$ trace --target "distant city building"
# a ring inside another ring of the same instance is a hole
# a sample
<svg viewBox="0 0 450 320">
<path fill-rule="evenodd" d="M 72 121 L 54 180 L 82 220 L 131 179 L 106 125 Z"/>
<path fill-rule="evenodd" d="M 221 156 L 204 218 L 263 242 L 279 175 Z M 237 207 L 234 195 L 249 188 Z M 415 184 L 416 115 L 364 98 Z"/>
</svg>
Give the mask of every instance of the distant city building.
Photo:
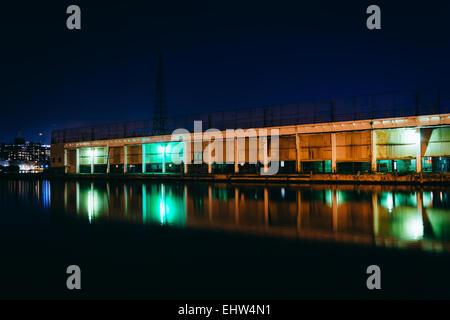
<svg viewBox="0 0 450 320">
<path fill-rule="evenodd" d="M 2 143 L 0 147 L 0 164 L 4 167 L 18 167 L 20 172 L 38 172 L 42 171 L 49 166 L 50 152 L 50 145 L 26 141 L 23 138 L 19 137 L 14 139 L 14 143 Z"/>
</svg>

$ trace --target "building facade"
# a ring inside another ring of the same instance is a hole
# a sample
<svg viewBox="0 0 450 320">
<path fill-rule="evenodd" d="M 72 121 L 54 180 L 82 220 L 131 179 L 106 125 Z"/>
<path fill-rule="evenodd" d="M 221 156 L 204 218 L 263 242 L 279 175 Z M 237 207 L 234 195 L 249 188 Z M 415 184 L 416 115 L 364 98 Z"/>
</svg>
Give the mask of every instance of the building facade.
<svg viewBox="0 0 450 320">
<path fill-rule="evenodd" d="M 91 173 L 116 174 L 236 174 L 240 173 L 263 174 L 276 164 L 277 170 L 270 172 L 281 174 L 312 173 L 322 174 L 327 173 L 358 174 L 379 172 L 401 174 L 410 172 L 423 173 L 450 172 L 450 89 L 439 88 L 396 93 L 346 98 L 322 101 L 237 110 L 227 112 L 192 115 L 168 119 L 168 131 L 184 132 L 179 135 L 152 135 L 151 123 L 142 121 L 60 130 L 52 132 L 51 166 L 60 171 L 72 174 Z"/>
<path fill-rule="evenodd" d="M 48 168 L 50 163 L 50 145 L 25 141 L 23 138 L 16 138 L 13 143 L 1 143 L 1 161 L 6 165 L 19 167 L 19 170 L 25 172 L 32 171 L 34 172 L 39 171 L 43 171 L 43 169 Z"/>
<path fill-rule="evenodd" d="M 309 125 L 284 126 L 243 130 L 244 135 L 218 140 L 221 150 L 214 149 L 210 154 L 205 151 L 212 140 L 204 134 L 187 134 L 176 139 L 171 135 L 87 141 L 56 144 L 52 145 L 51 166 L 63 168 L 65 173 L 184 173 L 202 173 L 206 174 L 223 173 L 259 173 L 265 163 L 262 158 L 261 139 L 267 139 L 267 132 L 277 132 L 279 141 L 276 151 L 270 141 L 265 144 L 268 166 L 274 161 L 279 161 L 278 173 L 360 173 L 383 172 L 387 173 L 426 172 L 448 172 L 450 156 L 450 114 L 340 122 Z M 213 157 L 222 151 L 222 161 L 216 161 Z M 195 144 L 200 144 L 202 148 L 196 150 Z M 224 138 L 227 132 L 220 131 Z M 263 137 L 259 133 L 266 131 Z M 182 160 L 175 162 L 174 158 Z M 258 155 L 252 159 L 252 155 Z"/>
</svg>

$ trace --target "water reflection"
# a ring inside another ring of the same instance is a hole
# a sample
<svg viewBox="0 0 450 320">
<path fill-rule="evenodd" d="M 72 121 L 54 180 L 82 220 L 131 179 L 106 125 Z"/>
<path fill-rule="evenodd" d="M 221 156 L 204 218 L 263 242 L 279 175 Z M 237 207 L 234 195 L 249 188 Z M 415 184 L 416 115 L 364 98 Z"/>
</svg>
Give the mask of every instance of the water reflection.
<svg viewBox="0 0 450 320">
<path fill-rule="evenodd" d="M 5 209 L 5 206 L 22 207 L 36 207 L 42 209 L 46 209 L 50 208 L 51 200 L 51 185 L 49 180 L 10 180 L 2 179 L 0 182 L 0 202 Z"/>
<path fill-rule="evenodd" d="M 98 223 L 106 220 L 144 224 L 169 225 L 179 227 L 217 229 L 240 232 L 342 242 L 353 242 L 379 246 L 416 247 L 426 250 L 450 252 L 450 203 L 448 189 L 415 190 L 408 187 L 331 186 L 310 186 L 306 187 L 215 184 L 193 183 L 146 183 L 53 181 L 50 196 L 50 182 L 36 182 L 33 189 L 28 182 L 26 190 L 16 182 L 10 186 L 8 192 L 19 192 L 23 195 L 27 194 L 27 201 L 38 198 L 44 206 L 51 205 L 52 216 L 58 219 L 70 217 L 90 223 Z"/>
</svg>

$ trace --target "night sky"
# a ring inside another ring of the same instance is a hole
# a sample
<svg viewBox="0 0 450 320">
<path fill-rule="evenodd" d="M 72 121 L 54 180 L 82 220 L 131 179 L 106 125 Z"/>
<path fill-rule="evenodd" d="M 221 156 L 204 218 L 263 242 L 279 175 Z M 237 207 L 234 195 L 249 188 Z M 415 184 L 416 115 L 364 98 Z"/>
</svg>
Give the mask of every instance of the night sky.
<svg viewBox="0 0 450 320">
<path fill-rule="evenodd" d="M 0 7 L 1 65 L 1 96 L 0 141 L 11 141 L 20 129 L 27 140 L 49 143 L 51 129 L 129 120 L 150 119 L 152 115 L 158 49 L 163 51 L 166 89 L 169 115 L 214 111 L 335 97 L 446 85 L 450 84 L 449 1 L 338 1 L 252 2 L 210 1 L 206 2 L 140 1 L 9 1 Z M 80 5 L 82 14 L 82 30 L 74 31 L 66 29 L 66 7 L 71 4 Z M 366 7 L 371 4 L 380 5 L 382 15 L 382 29 L 371 31 L 366 28 Z"/>
</svg>

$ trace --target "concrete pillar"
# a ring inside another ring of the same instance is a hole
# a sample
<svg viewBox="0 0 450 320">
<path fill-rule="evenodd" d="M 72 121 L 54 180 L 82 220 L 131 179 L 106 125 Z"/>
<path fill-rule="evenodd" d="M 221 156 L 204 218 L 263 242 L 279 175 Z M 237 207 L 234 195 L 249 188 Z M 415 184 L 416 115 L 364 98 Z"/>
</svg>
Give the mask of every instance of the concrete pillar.
<svg viewBox="0 0 450 320">
<path fill-rule="evenodd" d="M 76 173 L 80 173 L 80 163 L 79 154 L 79 150 L 77 147 L 76 152 Z"/>
<path fill-rule="evenodd" d="M 234 139 L 234 173 L 239 173 L 238 150 L 238 141 L 236 137 Z"/>
<path fill-rule="evenodd" d="M 68 171 L 68 150 L 66 149 L 64 149 L 64 171 L 67 175 Z"/>
<path fill-rule="evenodd" d="M 332 173 L 336 173 L 336 133 L 331 133 L 331 169 Z"/>
<path fill-rule="evenodd" d="M 94 163 L 95 153 L 95 149 L 93 148 L 91 148 L 90 161 L 90 173 L 93 174 L 94 172 Z"/>
<path fill-rule="evenodd" d="M 107 166 L 106 173 L 109 174 L 110 172 L 110 149 L 109 145 L 106 146 L 107 150 L 106 149 L 107 153 Z"/>
<path fill-rule="evenodd" d="M 421 132 L 420 128 L 416 128 L 417 141 L 416 142 L 416 171 L 417 173 L 421 173 L 422 171 L 422 163 L 421 144 Z"/>
<path fill-rule="evenodd" d="M 267 137 L 265 137 L 263 141 L 263 157 L 265 157 L 261 160 L 263 160 L 263 172 L 266 173 L 268 172 L 268 166 L 270 158 L 268 154 L 268 144 Z"/>
<path fill-rule="evenodd" d="M 126 145 L 122 148 L 124 148 L 124 154 L 123 169 L 123 173 L 126 174 L 127 172 L 127 147 Z"/>
<path fill-rule="evenodd" d="M 377 170 L 377 163 L 376 161 L 377 151 L 376 132 L 377 131 L 373 130 L 371 132 L 371 170 L 372 172 L 376 172 Z"/>
<path fill-rule="evenodd" d="M 184 168 L 183 169 L 184 174 L 187 174 L 188 172 L 188 159 L 189 161 L 191 156 L 190 152 L 191 148 L 189 146 L 189 148 L 187 147 L 190 142 L 184 141 L 183 159 Z"/>
<path fill-rule="evenodd" d="M 166 173 L 166 145 L 163 145 L 163 158 L 162 169 L 162 173 Z"/>
<path fill-rule="evenodd" d="M 297 173 L 300 173 L 301 171 L 301 167 L 300 150 L 300 138 L 299 134 L 296 134 L 296 169 Z"/>
<path fill-rule="evenodd" d="M 208 170 L 208 174 L 212 174 L 213 170 L 212 169 L 212 152 L 211 150 L 207 156 L 208 158 L 207 157 Z M 217 150 L 214 150 L 214 152 L 217 152 Z"/>
<path fill-rule="evenodd" d="M 144 144 L 141 146 L 142 150 L 141 149 L 142 157 L 142 173 L 145 173 L 146 172 L 145 159 L 145 146 Z"/>
</svg>

